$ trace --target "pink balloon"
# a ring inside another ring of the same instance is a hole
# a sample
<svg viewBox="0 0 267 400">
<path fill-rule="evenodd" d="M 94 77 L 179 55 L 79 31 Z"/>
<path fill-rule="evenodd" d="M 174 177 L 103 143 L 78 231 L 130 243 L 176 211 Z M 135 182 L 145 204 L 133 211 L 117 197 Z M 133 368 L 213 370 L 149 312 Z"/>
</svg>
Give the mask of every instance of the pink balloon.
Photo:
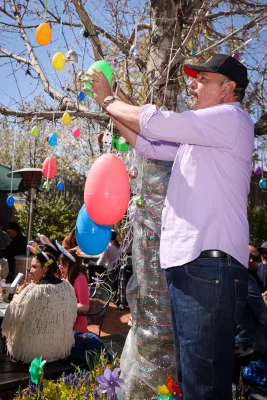
<svg viewBox="0 0 267 400">
<path fill-rule="evenodd" d="M 113 154 L 108 153 L 99 157 L 92 166 L 88 174 L 85 186 L 84 197 L 84 201 L 87 213 L 94 222 L 101 225 L 111 225 L 117 223 L 124 215 L 127 209 L 130 197 L 130 185 L 127 171 L 121 159 L 117 156 Z"/>
<path fill-rule="evenodd" d="M 81 133 L 80 128 L 77 127 L 73 129 L 73 135 L 75 138 L 79 138 Z"/>
<path fill-rule="evenodd" d="M 47 157 L 43 163 L 42 170 L 43 175 L 49 179 L 54 177 L 57 171 L 56 160 L 52 157 Z"/>
</svg>

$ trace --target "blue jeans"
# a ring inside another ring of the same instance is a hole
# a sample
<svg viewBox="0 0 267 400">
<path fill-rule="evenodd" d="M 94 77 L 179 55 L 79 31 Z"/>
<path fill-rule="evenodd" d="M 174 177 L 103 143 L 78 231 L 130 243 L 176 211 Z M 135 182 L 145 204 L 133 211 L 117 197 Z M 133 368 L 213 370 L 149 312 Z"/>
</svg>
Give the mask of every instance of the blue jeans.
<svg viewBox="0 0 267 400">
<path fill-rule="evenodd" d="M 187 264 L 167 269 L 166 276 L 170 297 L 178 379 L 183 395 L 183 400 L 232 400 L 232 380 L 235 344 L 235 327 L 240 322 L 244 310 L 247 296 L 248 280 L 248 270 L 232 257 L 228 256 L 225 258 L 199 258 Z"/>
</svg>

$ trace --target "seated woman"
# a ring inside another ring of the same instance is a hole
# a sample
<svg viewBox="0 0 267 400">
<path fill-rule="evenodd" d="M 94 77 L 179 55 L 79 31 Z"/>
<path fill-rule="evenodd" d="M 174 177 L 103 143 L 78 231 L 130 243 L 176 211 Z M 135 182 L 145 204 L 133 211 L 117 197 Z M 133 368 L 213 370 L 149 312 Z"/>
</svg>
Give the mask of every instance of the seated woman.
<svg viewBox="0 0 267 400">
<path fill-rule="evenodd" d="M 6 311 L 2 326 L 2 333 L 6 338 L 7 350 L 10 355 L 17 360 L 27 363 L 31 362 L 34 358 L 42 356 L 48 362 L 54 361 L 65 358 L 69 355 L 74 342 L 73 325 L 77 316 L 77 303 L 75 294 L 72 287 L 68 281 L 59 279 L 55 275 L 58 268 L 55 258 L 49 253 L 42 252 L 35 242 L 30 242 L 29 248 L 34 255 L 31 264 L 30 272 L 32 283 L 25 283 L 21 286 L 19 294 L 15 295 L 12 301 Z"/>
<path fill-rule="evenodd" d="M 89 309 L 89 299 L 88 282 L 83 270 L 73 255 L 68 252 L 56 241 L 57 246 L 62 253 L 59 257 L 58 261 L 61 274 L 64 278 L 68 280 L 71 285 L 73 286 L 77 301 L 77 314 L 85 314 Z M 80 332 L 85 333 L 87 332 L 87 316 L 78 316 L 74 325 L 73 329 Z"/>
</svg>

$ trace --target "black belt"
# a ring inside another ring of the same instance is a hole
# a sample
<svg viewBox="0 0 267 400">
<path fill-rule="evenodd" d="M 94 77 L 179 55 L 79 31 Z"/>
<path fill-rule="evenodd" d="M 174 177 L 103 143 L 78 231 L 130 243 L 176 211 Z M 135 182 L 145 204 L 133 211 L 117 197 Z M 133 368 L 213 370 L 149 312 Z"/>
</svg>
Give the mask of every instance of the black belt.
<svg viewBox="0 0 267 400">
<path fill-rule="evenodd" d="M 199 258 L 227 258 L 227 253 L 223 252 L 224 251 L 214 250 L 205 250 L 207 251 L 202 251 L 199 256 Z"/>
</svg>

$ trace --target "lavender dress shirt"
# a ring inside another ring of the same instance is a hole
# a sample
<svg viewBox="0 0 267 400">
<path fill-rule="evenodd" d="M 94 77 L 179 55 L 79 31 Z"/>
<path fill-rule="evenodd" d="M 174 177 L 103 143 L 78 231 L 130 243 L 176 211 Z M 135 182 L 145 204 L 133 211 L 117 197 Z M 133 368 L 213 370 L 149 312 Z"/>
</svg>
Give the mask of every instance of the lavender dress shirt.
<svg viewBox="0 0 267 400">
<path fill-rule="evenodd" d="M 243 110 L 240 103 L 235 102 L 217 105 L 200 110 L 177 113 L 170 111 L 161 112 L 156 106 L 146 105 L 141 108 L 140 123 L 141 130 L 137 137 L 136 148 L 137 154 L 153 159 L 174 161 L 172 172 L 162 214 L 162 223 L 160 255 L 162 269 L 182 265 L 196 259 L 203 250 L 216 249 L 228 253 L 247 268 L 248 262 L 249 231 L 247 217 L 247 197 L 249 192 L 252 163 L 252 158 L 254 139 L 254 124 L 248 113 Z"/>
</svg>

